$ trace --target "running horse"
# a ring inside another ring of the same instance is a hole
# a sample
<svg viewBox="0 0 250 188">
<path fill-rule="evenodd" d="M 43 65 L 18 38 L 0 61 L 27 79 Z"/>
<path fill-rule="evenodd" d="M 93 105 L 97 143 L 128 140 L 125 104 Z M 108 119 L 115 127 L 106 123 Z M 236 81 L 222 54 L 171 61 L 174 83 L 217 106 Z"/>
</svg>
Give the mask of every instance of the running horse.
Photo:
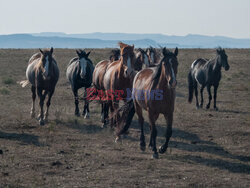
<svg viewBox="0 0 250 188">
<path fill-rule="evenodd" d="M 177 58 L 178 52 L 178 48 L 175 49 L 174 53 L 170 51 L 163 47 L 162 54 L 163 52 L 163 57 L 158 65 L 154 67 L 144 69 L 137 73 L 134 79 L 133 84 L 132 100 L 134 104 L 135 111 L 138 116 L 138 118 L 141 130 L 140 141 L 140 146 L 141 150 L 145 151 L 145 140 L 143 124 L 144 124 L 144 120 L 142 112 L 142 109 L 146 110 L 149 118 L 150 123 L 150 127 L 151 133 L 149 146 L 152 147 L 153 152 L 153 158 L 158 158 L 158 154 L 156 146 L 157 129 L 155 123 L 159 116 L 159 114 L 163 114 L 167 122 L 166 137 L 165 143 L 159 148 L 159 152 L 162 153 L 166 152 L 170 138 L 172 134 L 172 126 L 176 92 L 175 94 L 175 88 L 177 84 L 176 77 L 177 76 L 178 62 Z"/>
<path fill-rule="evenodd" d="M 53 52 L 53 48 L 49 49 L 51 50 L 43 50 L 39 49 L 41 53 L 37 53 L 33 55 L 30 59 L 28 63 L 28 66 L 26 70 L 26 76 L 28 80 L 20 82 L 22 83 L 20 84 L 24 87 L 29 83 L 31 83 L 32 98 L 31 117 L 34 118 L 35 116 L 35 106 L 36 92 L 40 100 L 40 113 L 38 117 L 40 125 L 44 125 L 45 123 L 48 119 L 49 112 L 49 108 L 51 103 L 51 99 L 55 90 L 55 87 L 59 78 L 59 70 L 57 64 L 55 60 L 52 56 Z M 43 107 L 45 99 L 48 94 L 48 99 L 46 104 L 47 108 L 45 112 L 45 119 L 44 116 L 44 112 Z"/>
<path fill-rule="evenodd" d="M 127 93 L 127 89 L 132 89 L 132 83 L 135 73 L 136 66 L 135 65 L 135 60 L 136 60 L 134 52 L 134 46 L 130 46 L 121 42 L 119 43 L 121 51 L 120 55 L 121 55 L 120 59 L 111 63 L 107 66 L 106 72 L 103 79 L 103 83 L 104 89 L 108 98 L 107 101 L 108 99 L 109 108 L 111 112 L 111 128 L 114 124 L 114 120 L 113 116 L 114 116 L 116 110 L 118 110 L 119 106 L 119 100 L 121 100 L 126 101 Z M 119 113 L 115 118 L 115 122 L 118 123 L 119 121 Z"/>
<path fill-rule="evenodd" d="M 228 58 L 225 52 L 225 50 L 219 47 L 216 51 L 217 54 L 215 58 L 209 60 L 201 58 L 200 58 L 196 60 L 192 63 L 191 68 L 188 75 L 189 95 L 189 96 L 188 100 L 190 104 L 192 101 L 193 95 L 193 91 L 195 92 L 196 102 L 196 108 L 198 109 L 203 107 L 203 91 L 206 86 L 208 88 L 207 89 L 209 97 L 209 101 L 206 107 L 208 109 L 210 108 L 210 104 L 212 99 L 211 90 L 211 86 L 214 86 L 214 108 L 217 112 L 218 109 L 216 105 L 217 91 L 221 77 L 221 70 L 222 66 L 227 71 L 230 67 L 228 63 Z M 198 96 L 198 89 L 197 91 L 198 83 L 201 87 L 200 89 L 201 101 L 199 105 Z"/>
<path fill-rule="evenodd" d="M 93 74 L 93 84 L 94 88 L 100 92 L 104 93 L 103 79 L 106 72 L 107 67 L 111 62 L 116 61 L 120 58 L 120 49 L 113 49 L 111 52 L 111 54 L 109 60 L 103 60 L 98 63 L 95 67 Z M 104 102 L 101 101 L 101 119 L 102 123 L 106 124 L 107 123 L 108 113 L 108 104 Z M 102 96 L 102 94 L 99 95 Z"/>
<path fill-rule="evenodd" d="M 88 55 L 89 57 L 90 52 L 87 53 L 83 50 L 76 50 L 78 57 L 73 58 L 69 63 L 69 64 L 66 71 L 66 76 L 69 81 L 70 82 L 72 91 L 74 95 L 75 101 L 75 115 L 78 116 L 80 115 L 79 110 L 78 103 L 79 105 L 78 90 L 84 86 L 85 90 L 84 95 L 85 97 L 84 101 L 85 101 L 84 107 L 82 115 L 85 117 L 83 118 L 89 118 L 89 103 L 87 99 L 86 98 L 87 92 L 86 90 L 91 86 L 92 82 L 92 76 L 94 68 L 92 62 L 89 58 Z"/>
</svg>

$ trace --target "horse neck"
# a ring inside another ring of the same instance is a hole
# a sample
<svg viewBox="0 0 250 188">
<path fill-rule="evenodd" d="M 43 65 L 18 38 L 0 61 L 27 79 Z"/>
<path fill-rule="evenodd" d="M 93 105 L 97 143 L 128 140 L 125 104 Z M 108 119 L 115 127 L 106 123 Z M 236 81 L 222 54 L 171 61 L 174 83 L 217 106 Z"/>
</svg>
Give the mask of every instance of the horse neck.
<svg viewBox="0 0 250 188">
<path fill-rule="evenodd" d="M 219 56 L 217 56 L 214 61 L 215 61 L 214 66 L 213 68 L 214 72 L 221 72 L 221 68 L 222 66 L 220 62 L 218 61 L 220 61 L 219 58 L 220 60 Z"/>
</svg>

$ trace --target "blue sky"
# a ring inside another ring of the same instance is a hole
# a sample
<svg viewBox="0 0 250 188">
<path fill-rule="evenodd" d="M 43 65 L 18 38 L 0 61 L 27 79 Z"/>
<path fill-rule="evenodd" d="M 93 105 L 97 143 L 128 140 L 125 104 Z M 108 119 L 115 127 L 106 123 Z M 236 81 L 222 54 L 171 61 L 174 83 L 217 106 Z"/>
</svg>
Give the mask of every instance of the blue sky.
<svg viewBox="0 0 250 188">
<path fill-rule="evenodd" d="M 171 35 L 181 35 L 194 34 L 227 36 L 237 38 L 250 38 L 250 0 L 0 0 L 0 34 L 23 33 L 50 32 L 80 33 L 101 32 L 145 33 L 159 33 Z"/>
</svg>

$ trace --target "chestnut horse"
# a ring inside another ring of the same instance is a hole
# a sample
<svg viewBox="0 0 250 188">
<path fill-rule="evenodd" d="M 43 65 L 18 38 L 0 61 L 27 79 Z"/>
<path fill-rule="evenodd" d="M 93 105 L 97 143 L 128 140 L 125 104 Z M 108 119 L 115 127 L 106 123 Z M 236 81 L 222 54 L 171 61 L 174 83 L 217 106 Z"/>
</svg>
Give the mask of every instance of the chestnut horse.
<svg viewBox="0 0 250 188">
<path fill-rule="evenodd" d="M 165 144 L 159 148 L 159 152 L 164 153 L 167 149 L 170 138 L 172 134 L 172 128 L 173 116 L 175 100 L 175 88 L 177 83 L 176 79 L 178 64 L 177 56 L 178 54 L 178 49 L 176 48 L 174 54 L 165 48 L 163 48 L 162 53 L 163 53 L 163 57 L 159 64 L 155 67 L 149 68 L 144 69 L 136 74 L 133 83 L 133 89 L 132 96 L 136 113 L 137 113 L 139 122 L 141 128 L 140 145 L 141 150 L 145 151 L 145 143 L 144 130 L 143 126 L 144 120 L 142 113 L 142 109 L 146 110 L 148 114 L 150 125 L 151 132 L 149 145 L 152 149 L 154 153 L 152 158 L 158 158 L 158 154 L 156 146 L 157 129 L 156 128 L 155 123 L 158 118 L 159 114 L 163 114 L 167 122 L 166 139 Z M 158 92 L 158 96 L 156 95 Z"/>
<path fill-rule="evenodd" d="M 34 118 L 35 116 L 35 107 L 36 91 L 40 101 L 40 113 L 38 117 L 40 125 L 44 125 L 48 118 L 49 107 L 51 103 L 51 99 L 53 95 L 55 88 L 56 85 L 59 78 L 59 70 L 57 64 L 55 60 L 52 56 L 53 51 L 53 47 L 49 50 L 43 50 L 39 49 L 41 53 L 37 53 L 33 55 L 30 59 L 28 63 L 28 66 L 26 70 L 26 76 L 28 80 L 20 82 L 20 84 L 24 87 L 29 83 L 31 83 L 32 98 L 31 117 Z M 45 114 L 45 119 L 44 117 L 44 113 L 43 108 L 45 97 L 46 99 L 47 93 L 48 95 L 47 108 Z"/>
<path fill-rule="evenodd" d="M 107 67 L 111 62 L 116 61 L 120 58 L 120 49 L 113 49 L 111 52 L 111 54 L 109 60 L 104 60 L 99 62 L 95 67 L 93 74 L 93 85 L 95 89 L 99 91 L 103 91 L 104 94 L 104 92 L 103 79 L 106 72 Z M 102 102 L 101 105 L 101 121 L 105 124 L 107 123 L 108 111 L 108 104 L 104 102 Z"/>
<path fill-rule="evenodd" d="M 123 100 L 126 101 L 126 93 L 128 88 L 132 88 L 132 84 L 133 78 L 135 74 L 135 60 L 136 60 L 134 52 L 134 46 L 131 46 L 120 42 L 121 55 L 120 59 L 111 63 L 107 66 L 106 72 L 104 76 L 103 82 L 104 90 L 106 91 L 106 95 L 108 98 L 109 107 L 111 112 L 111 126 L 115 125 L 114 124 L 113 119 L 114 112 L 119 108 L 119 100 Z M 116 122 L 120 121 L 119 120 L 119 115 L 117 115 L 116 118 Z"/>
</svg>

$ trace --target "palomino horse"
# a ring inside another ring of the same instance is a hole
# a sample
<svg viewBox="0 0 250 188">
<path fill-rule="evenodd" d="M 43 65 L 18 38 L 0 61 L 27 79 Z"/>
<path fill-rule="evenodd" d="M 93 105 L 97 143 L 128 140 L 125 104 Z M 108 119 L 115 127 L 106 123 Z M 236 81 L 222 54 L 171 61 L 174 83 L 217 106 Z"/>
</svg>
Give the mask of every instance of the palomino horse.
<svg viewBox="0 0 250 188">
<path fill-rule="evenodd" d="M 40 125 L 44 125 L 44 122 L 47 121 L 48 117 L 49 108 L 51 101 L 55 88 L 56 85 L 59 78 L 59 70 L 57 64 L 55 60 L 52 56 L 53 51 L 53 47 L 49 50 L 43 50 L 39 49 L 41 53 L 37 53 L 32 56 L 29 61 L 28 66 L 26 70 L 26 75 L 27 79 L 26 84 L 24 82 L 23 87 L 28 84 L 28 82 L 32 84 L 31 89 L 32 93 L 32 97 L 31 118 L 35 117 L 35 107 L 36 91 L 40 101 L 40 112 L 39 117 L 38 115 Z M 48 95 L 47 108 L 45 114 L 45 119 L 44 116 L 43 106 L 47 93 Z"/>
<path fill-rule="evenodd" d="M 116 111 L 119 107 L 119 100 L 126 100 L 127 89 L 132 88 L 132 83 L 134 75 L 135 65 L 135 60 L 136 60 L 134 52 L 134 46 L 131 46 L 120 42 L 121 55 L 120 59 L 109 64 L 106 70 L 106 72 L 104 76 L 103 83 L 109 105 L 109 106 L 111 113 L 112 118 L 111 119 L 111 126 L 115 125 L 114 124 L 113 119 L 114 111 Z M 120 121 L 119 120 L 119 115 L 117 115 L 116 118 L 116 122 Z"/>
<path fill-rule="evenodd" d="M 144 119 L 142 113 L 142 109 L 145 109 L 147 111 L 150 123 L 150 127 L 151 131 L 150 140 L 149 146 L 151 146 L 154 153 L 152 158 L 158 158 L 158 154 L 156 146 L 157 129 L 156 128 L 155 123 L 158 118 L 159 114 L 163 114 L 167 122 L 166 139 L 164 145 L 160 147 L 159 152 L 164 153 L 167 149 L 170 138 L 172 134 L 172 128 L 173 116 L 175 100 L 175 87 L 177 83 L 176 79 L 178 64 L 177 56 L 178 54 L 178 49 L 176 48 L 174 53 L 170 52 L 164 47 L 162 52 L 164 56 L 160 62 L 156 67 L 148 68 L 144 69 L 137 73 L 134 79 L 133 84 L 133 89 L 132 96 L 136 113 L 137 113 L 139 122 L 141 128 L 140 145 L 141 150 L 145 151 L 145 141 L 143 123 L 144 125 Z"/>
<path fill-rule="evenodd" d="M 148 56 L 149 60 L 150 66 L 152 66 L 158 63 L 159 59 L 156 49 L 150 46 L 150 47 L 146 49 L 146 52 Z"/>
<path fill-rule="evenodd" d="M 217 54 L 218 55 L 214 58 L 210 60 L 200 58 L 196 60 L 192 63 L 190 71 L 188 75 L 189 94 L 189 98 L 188 100 L 190 104 L 192 102 L 193 94 L 193 89 L 195 90 L 196 102 L 196 108 L 198 109 L 203 107 L 203 90 L 206 86 L 209 96 L 209 101 L 206 107 L 207 109 L 210 108 L 210 103 L 212 99 L 211 90 L 210 92 L 211 86 L 214 86 L 214 110 L 218 110 L 216 103 L 217 91 L 221 77 L 221 67 L 224 67 L 226 71 L 229 70 L 230 67 L 228 63 L 227 56 L 224 49 L 220 48 L 216 49 Z M 201 87 L 200 90 L 201 98 L 201 102 L 199 106 L 198 97 L 198 92 L 197 87 L 198 83 Z"/>
<path fill-rule="evenodd" d="M 78 103 L 79 105 L 78 96 L 78 89 L 82 88 L 83 87 L 85 88 L 85 92 L 84 95 L 86 95 L 87 94 L 86 89 L 90 87 L 92 83 L 92 76 L 94 68 L 92 62 L 88 57 L 90 53 L 90 52 L 87 53 L 83 50 L 76 50 L 78 57 L 73 58 L 70 62 L 68 66 L 66 71 L 66 75 L 71 85 L 75 100 L 75 115 L 77 116 L 81 115 L 79 114 L 79 110 Z M 83 118 L 89 118 L 89 104 L 86 98 L 84 108 L 82 115 L 85 117 Z"/>
<path fill-rule="evenodd" d="M 93 74 L 93 84 L 96 90 L 101 91 L 104 93 L 103 79 L 106 72 L 106 69 L 109 64 L 114 61 L 117 61 L 120 57 L 120 49 L 113 49 L 111 52 L 110 59 L 108 60 L 104 60 L 98 63 L 95 67 Z M 101 119 L 104 124 L 106 124 L 107 119 L 108 115 L 108 105 L 106 102 L 102 102 L 101 105 Z"/>
</svg>

